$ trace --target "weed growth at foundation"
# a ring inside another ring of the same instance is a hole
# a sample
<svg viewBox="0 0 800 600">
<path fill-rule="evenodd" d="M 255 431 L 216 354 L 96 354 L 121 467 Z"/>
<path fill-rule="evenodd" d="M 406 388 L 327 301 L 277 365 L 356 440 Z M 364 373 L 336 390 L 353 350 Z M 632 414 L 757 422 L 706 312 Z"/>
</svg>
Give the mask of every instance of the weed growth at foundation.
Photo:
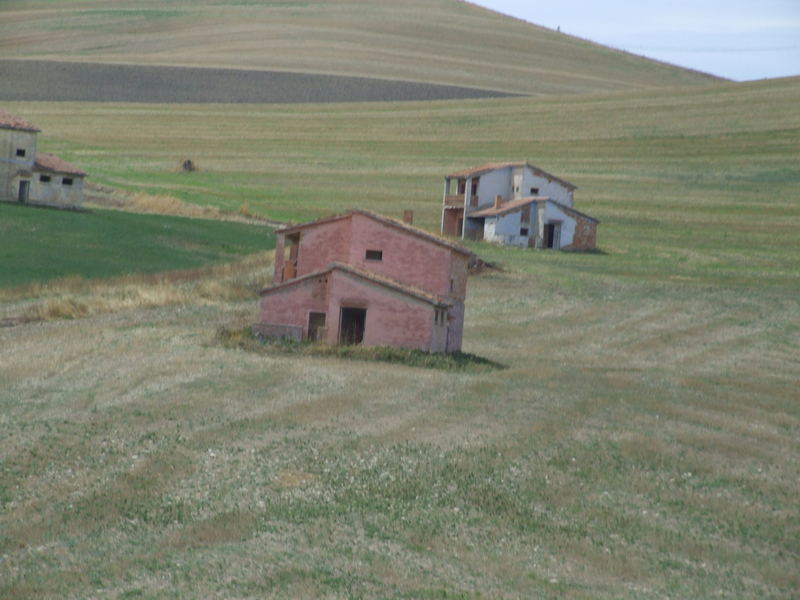
<svg viewBox="0 0 800 600">
<path fill-rule="evenodd" d="M 367 347 L 347 345 L 331 345 L 309 342 L 298 342 L 286 339 L 262 340 L 255 336 L 249 328 L 231 328 L 224 326 L 217 329 L 215 340 L 220 344 L 229 348 L 235 348 L 270 355 L 290 355 L 333 358 L 402 364 L 406 366 L 451 371 L 492 371 L 506 368 L 502 364 L 474 354 L 460 352 L 452 353 L 430 353 L 418 350 L 387 347 Z"/>
</svg>

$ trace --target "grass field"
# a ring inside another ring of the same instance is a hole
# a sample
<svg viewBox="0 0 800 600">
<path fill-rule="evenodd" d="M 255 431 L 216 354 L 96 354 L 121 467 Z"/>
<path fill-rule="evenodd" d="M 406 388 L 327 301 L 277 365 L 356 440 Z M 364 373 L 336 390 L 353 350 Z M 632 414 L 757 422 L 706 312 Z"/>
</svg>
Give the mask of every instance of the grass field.
<svg viewBox="0 0 800 600">
<path fill-rule="evenodd" d="M 166 281 L 148 277 L 55 283 L 29 295 L 7 295 L 0 316 L 37 315 L 46 320 L 0 330 L 0 596 L 9 598 L 300 598 L 793 598 L 798 594 L 800 459 L 800 253 L 796 233 L 800 228 L 798 79 L 691 89 L 544 100 L 512 99 L 416 104 L 304 106 L 164 106 L 34 103 L 7 107 L 45 129 L 40 144 L 86 169 L 98 183 L 236 210 L 245 202 L 253 213 L 294 221 L 357 205 L 396 215 L 410 206 L 423 226 L 436 228 L 443 173 L 487 160 L 525 158 L 578 184 L 576 207 L 602 219 L 596 254 L 536 252 L 472 244 L 471 248 L 502 267 L 470 279 L 463 350 L 507 367 L 474 373 L 274 352 L 252 352 L 220 342 L 218 331 L 241 329 L 257 318 L 256 290 L 270 279 L 269 253 Z M 176 161 L 189 154 L 202 168 L 196 173 L 174 174 Z M 62 307 L 80 307 L 79 319 L 58 319 Z"/>
<path fill-rule="evenodd" d="M 716 78 L 630 55 L 494 13 L 459 0 L 345 1 L 340 0 L 269 2 L 230 0 L 141 0 L 134 4 L 121 0 L 23 0 L 6 0 L 0 9 L 0 53 L 5 58 L 26 58 L 153 65 L 193 66 L 306 72 L 426 82 L 531 94 L 564 94 L 710 83 Z"/>
<path fill-rule="evenodd" d="M 55 278 L 77 276 L 92 279 L 138 273 L 153 273 L 165 271 L 193 269 L 216 263 L 227 262 L 246 255 L 274 248 L 275 240 L 272 228 L 253 225 L 155 215 L 144 215 L 102 210 L 83 212 L 43 209 L 0 203 L 0 289 L 32 283 L 43 283 Z"/>
<path fill-rule="evenodd" d="M 412 207 L 419 225 L 436 229 L 443 174 L 490 160 L 528 160 L 577 184 L 576 207 L 601 219 L 598 254 L 538 252 L 471 244 L 472 249 L 501 268 L 470 278 L 463 350 L 507 367 L 471 372 L 250 350 L 223 341 L 219 332 L 241 330 L 258 317 L 256 290 L 271 276 L 269 252 L 179 274 L 64 280 L 2 291 L 0 322 L 33 321 L 0 329 L 0 598 L 792 598 L 798 596 L 800 553 L 800 300 L 800 118 L 800 79 L 653 90 L 639 89 L 689 79 L 607 50 L 583 61 L 583 44 L 511 21 L 490 35 L 482 27 L 497 17 L 463 3 L 427 2 L 427 19 L 446 14 L 453 38 L 441 38 L 441 27 L 420 27 L 418 3 L 292 3 L 201 4 L 137 5 L 37 1 L 7 4 L 0 33 L 17 56 L 228 66 L 260 37 L 263 51 L 280 47 L 279 26 L 299 40 L 313 26 L 320 45 L 295 54 L 275 52 L 278 67 L 394 76 L 465 84 L 459 63 L 498 89 L 583 92 L 635 88 L 635 92 L 449 102 L 330 105 L 161 105 L 13 103 L 5 107 L 43 128 L 39 149 L 57 153 L 89 172 L 94 183 L 285 221 L 308 219 L 356 205 L 395 216 Z M 545 57 L 514 72 L 493 68 L 497 57 L 529 56 L 536 50 Z M 210 239 L 208 251 L 222 258 L 233 231 Z M 435 60 L 411 70 L 408 44 Z M 175 164 L 188 156 L 201 166 L 196 173 L 175 173 Z M 97 218 L 132 218 L 138 227 L 165 221 L 97 213 Z M 255 52 L 244 66 L 256 67 L 270 52 Z M 374 35 L 380 35 L 385 53 L 375 57 Z M 353 24 L 359 9 L 370 26 Z"/>
</svg>

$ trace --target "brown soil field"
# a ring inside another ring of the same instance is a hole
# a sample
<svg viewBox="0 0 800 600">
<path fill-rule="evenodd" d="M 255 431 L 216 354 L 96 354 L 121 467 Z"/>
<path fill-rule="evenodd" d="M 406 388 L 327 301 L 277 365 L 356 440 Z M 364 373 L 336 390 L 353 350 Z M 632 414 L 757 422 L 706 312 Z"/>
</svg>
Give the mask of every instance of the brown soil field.
<svg viewBox="0 0 800 600">
<path fill-rule="evenodd" d="M 445 100 L 512 96 L 503 92 L 454 86 L 359 77 L 234 69 L 121 65 L 20 60 L 0 60 L 0 81 L 5 82 L 0 88 L 0 101 L 74 101 L 172 103 L 318 103 Z"/>
</svg>

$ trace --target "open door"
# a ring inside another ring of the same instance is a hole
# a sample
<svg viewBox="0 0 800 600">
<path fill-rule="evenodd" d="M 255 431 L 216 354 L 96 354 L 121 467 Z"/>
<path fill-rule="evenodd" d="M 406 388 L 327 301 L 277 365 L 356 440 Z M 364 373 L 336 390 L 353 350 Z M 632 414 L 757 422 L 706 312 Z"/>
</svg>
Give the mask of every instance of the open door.
<svg viewBox="0 0 800 600">
<path fill-rule="evenodd" d="M 340 320 L 339 343 L 346 345 L 355 345 L 363 343 L 367 310 L 363 308 L 341 307 Z"/>
<path fill-rule="evenodd" d="M 561 224 L 557 222 L 553 223 L 548 223 L 544 225 L 544 247 L 546 248 L 555 249 L 560 248 L 560 232 Z"/>
<path fill-rule="evenodd" d="M 30 181 L 23 180 L 19 182 L 18 201 L 19 203 L 23 204 L 27 202 L 29 197 Z"/>
</svg>

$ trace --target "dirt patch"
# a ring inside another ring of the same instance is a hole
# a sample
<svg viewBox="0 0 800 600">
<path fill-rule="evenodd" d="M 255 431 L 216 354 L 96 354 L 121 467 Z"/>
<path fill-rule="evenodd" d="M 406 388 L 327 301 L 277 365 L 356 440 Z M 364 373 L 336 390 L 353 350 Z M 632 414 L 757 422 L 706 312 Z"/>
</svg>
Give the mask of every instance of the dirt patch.
<svg viewBox="0 0 800 600">
<path fill-rule="evenodd" d="M 454 86 L 370 78 L 271 71 L 209 68 L 145 66 L 27 60 L 0 60 L 0 81 L 14 81 L 16 85 L 0 87 L 0 101 L 51 101 L 178 103 L 318 103 L 453 100 L 512 96 L 516 95 L 497 91 Z"/>
</svg>

